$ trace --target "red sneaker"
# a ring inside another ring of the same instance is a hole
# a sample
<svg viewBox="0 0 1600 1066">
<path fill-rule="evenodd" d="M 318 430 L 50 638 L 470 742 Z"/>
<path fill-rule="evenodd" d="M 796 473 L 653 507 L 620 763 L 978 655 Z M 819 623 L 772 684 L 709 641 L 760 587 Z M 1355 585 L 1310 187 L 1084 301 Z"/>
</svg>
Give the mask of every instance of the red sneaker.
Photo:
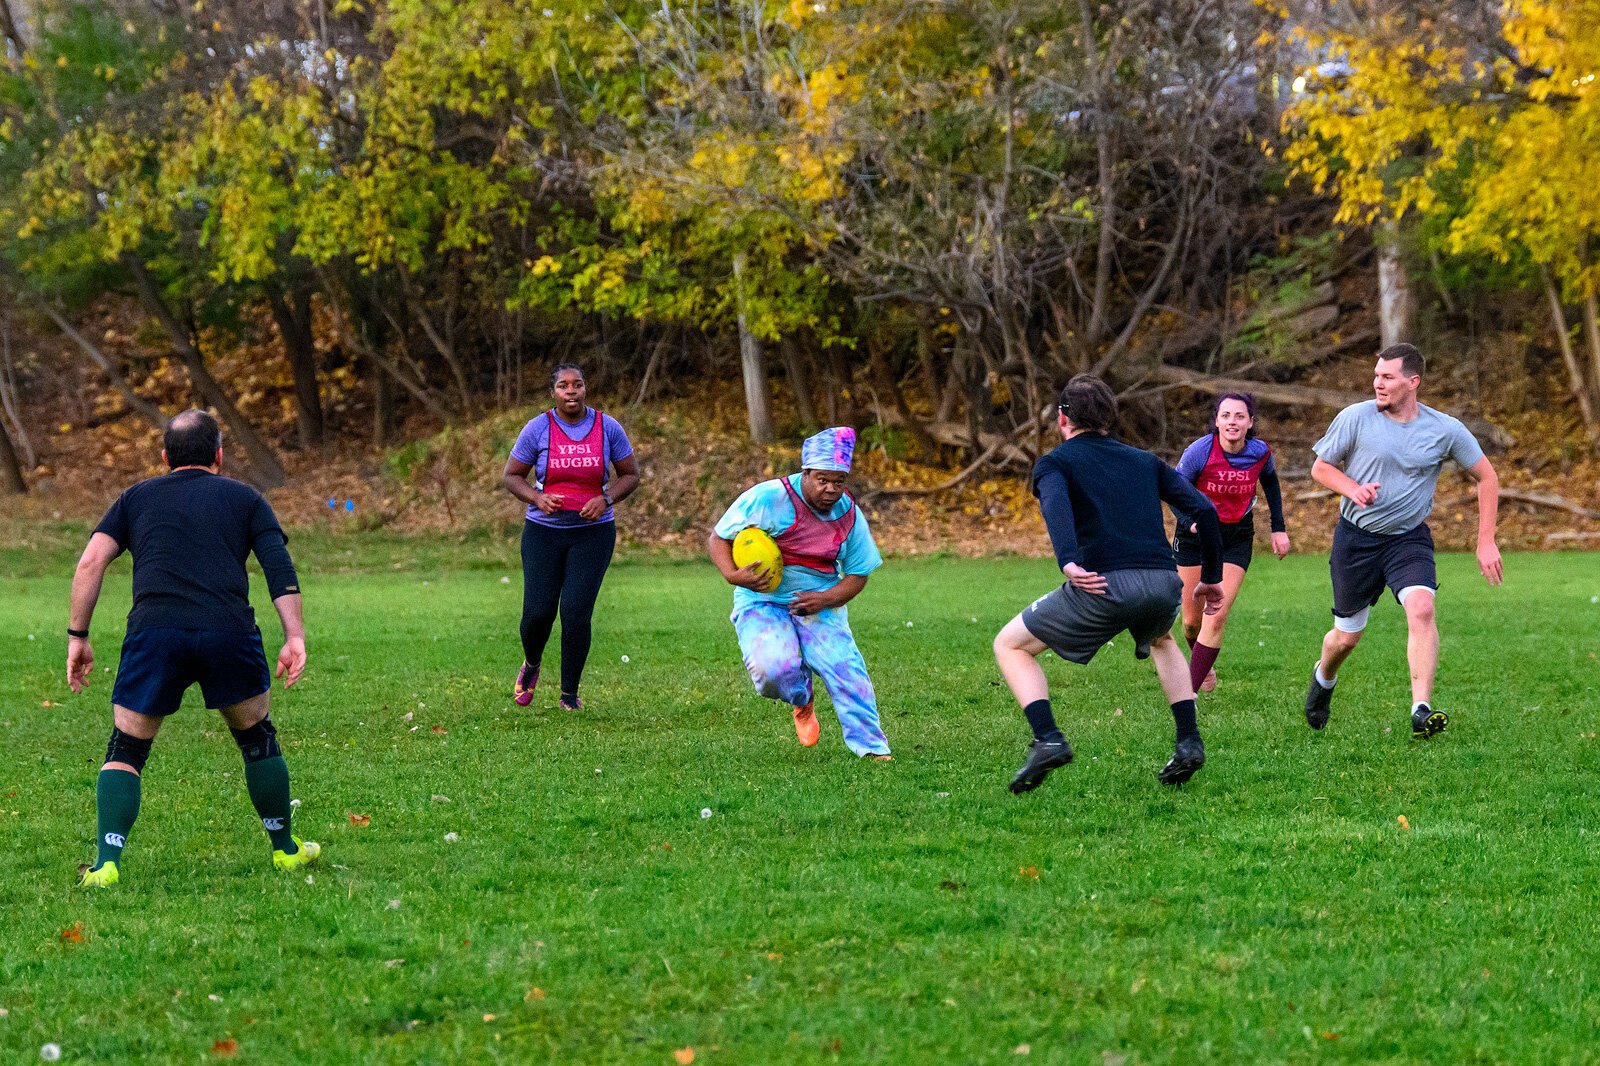
<svg viewBox="0 0 1600 1066">
<path fill-rule="evenodd" d="M 794 708 L 793 715 L 796 732 L 802 746 L 809 747 L 816 745 L 820 737 L 820 727 L 813 709 L 813 703 L 809 702 L 805 706 Z"/>
<path fill-rule="evenodd" d="M 524 662 L 519 670 L 514 684 L 513 697 L 515 703 L 520 706 L 526 706 L 531 703 L 539 675 L 539 668 Z"/>
</svg>

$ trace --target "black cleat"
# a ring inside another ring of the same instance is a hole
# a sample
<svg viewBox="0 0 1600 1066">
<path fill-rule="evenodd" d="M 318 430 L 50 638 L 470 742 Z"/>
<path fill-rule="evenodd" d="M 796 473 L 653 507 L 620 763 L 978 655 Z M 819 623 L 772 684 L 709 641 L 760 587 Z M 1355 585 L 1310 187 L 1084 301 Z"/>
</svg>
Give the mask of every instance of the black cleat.
<svg viewBox="0 0 1600 1066">
<path fill-rule="evenodd" d="M 1030 791 L 1041 785 L 1052 770 L 1069 764 L 1073 758 L 1073 752 L 1069 743 L 1064 739 L 1060 741 L 1035 740 L 1030 747 L 1026 761 L 1013 778 L 1008 788 L 1016 795 Z"/>
<path fill-rule="evenodd" d="M 1448 724 L 1448 714 L 1433 709 L 1425 702 L 1414 710 L 1411 717 L 1413 739 L 1428 739 L 1444 731 Z"/>
<path fill-rule="evenodd" d="M 1205 751 L 1201 736 L 1197 734 L 1179 739 L 1176 743 L 1173 756 L 1158 773 L 1158 780 L 1164 784 L 1180 785 L 1187 781 L 1205 764 Z"/>
<path fill-rule="evenodd" d="M 1314 668 L 1305 702 L 1305 719 L 1308 726 L 1316 730 L 1322 730 L 1326 725 L 1330 716 L 1333 690 L 1322 685 L 1318 679 Z"/>
</svg>

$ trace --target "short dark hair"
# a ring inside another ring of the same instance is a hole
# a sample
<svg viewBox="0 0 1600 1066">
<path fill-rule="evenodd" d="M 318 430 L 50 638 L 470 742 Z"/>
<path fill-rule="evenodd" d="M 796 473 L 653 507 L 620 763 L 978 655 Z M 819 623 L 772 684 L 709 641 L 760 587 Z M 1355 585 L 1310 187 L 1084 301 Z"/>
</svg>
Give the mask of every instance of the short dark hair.
<svg viewBox="0 0 1600 1066">
<path fill-rule="evenodd" d="M 1106 434 L 1110 432 L 1117 420 L 1117 401 L 1112 391 L 1101 379 L 1089 374 L 1080 374 L 1073 377 L 1061 391 L 1058 398 L 1058 410 L 1067 416 L 1077 428 Z"/>
<path fill-rule="evenodd" d="M 1234 391 L 1221 393 L 1214 403 L 1212 420 L 1213 428 L 1222 403 L 1230 400 L 1234 400 L 1243 403 L 1253 423 L 1256 416 L 1255 401 L 1252 393 Z M 1253 424 L 1247 433 L 1247 439 L 1255 436 L 1255 428 Z"/>
<path fill-rule="evenodd" d="M 169 419 L 164 431 L 163 443 L 169 468 L 189 466 L 209 466 L 216 462 L 216 456 L 221 444 L 221 431 L 217 420 L 205 410 L 189 409 Z"/>
<path fill-rule="evenodd" d="M 550 387 L 554 388 L 559 378 L 560 374 L 564 371 L 576 371 L 582 377 L 586 377 L 582 367 L 575 363 L 567 362 L 563 362 L 555 365 L 552 369 L 550 375 Z"/>
<path fill-rule="evenodd" d="M 1422 352 L 1414 345 L 1404 342 L 1391 345 L 1381 351 L 1378 356 L 1378 361 L 1401 360 L 1402 373 L 1407 376 L 1422 376 L 1425 370 L 1425 361 Z"/>
</svg>

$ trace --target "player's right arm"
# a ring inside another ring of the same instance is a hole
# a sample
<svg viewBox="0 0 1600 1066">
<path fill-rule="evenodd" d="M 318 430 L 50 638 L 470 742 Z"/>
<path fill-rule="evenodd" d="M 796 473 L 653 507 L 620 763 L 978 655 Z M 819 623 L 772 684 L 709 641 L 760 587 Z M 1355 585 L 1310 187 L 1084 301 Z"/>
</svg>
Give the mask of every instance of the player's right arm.
<svg viewBox="0 0 1600 1066">
<path fill-rule="evenodd" d="M 536 507 L 546 514 L 556 514 L 561 508 L 562 497 L 558 494 L 544 493 L 533 487 L 527 476 L 533 469 L 532 464 L 510 457 L 507 462 L 503 474 L 503 485 L 514 497 L 526 504 Z"/>
<path fill-rule="evenodd" d="M 69 612 L 69 630 L 88 633 L 107 567 L 122 551 L 122 545 L 113 537 L 97 530 L 92 536 L 77 565 L 72 585 Z M 86 687 L 94 661 L 92 646 L 88 637 L 69 636 L 67 664 L 68 683 L 73 692 L 80 692 Z"/>
<path fill-rule="evenodd" d="M 713 531 L 708 537 L 707 545 L 708 555 L 728 583 L 757 592 L 764 592 L 768 577 L 765 570 L 757 563 L 752 563 L 742 568 L 736 566 L 732 557 L 732 541 L 725 539 Z"/>
<path fill-rule="evenodd" d="M 1349 499 L 1358 507 L 1364 508 L 1374 502 L 1381 487 L 1380 483 L 1358 483 L 1332 464 L 1319 457 L 1312 463 L 1311 474 L 1313 480 L 1335 493 Z"/>
</svg>

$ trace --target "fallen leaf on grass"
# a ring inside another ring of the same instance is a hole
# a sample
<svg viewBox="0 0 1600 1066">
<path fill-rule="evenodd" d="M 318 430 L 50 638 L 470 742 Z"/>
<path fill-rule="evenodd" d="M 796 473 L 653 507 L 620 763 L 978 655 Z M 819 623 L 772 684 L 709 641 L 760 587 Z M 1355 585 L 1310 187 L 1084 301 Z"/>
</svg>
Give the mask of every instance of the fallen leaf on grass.
<svg viewBox="0 0 1600 1066">
<path fill-rule="evenodd" d="M 681 1066 L 688 1066 L 695 1061 L 696 1057 L 695 1051 L 691 1046 L 680 1049 L 673 1050 L 673 1058 Z"/>
<path fill-rule="evenodd" d="M 212 1046 L 211 1053 L 219 1057 L 233 1057 L 237 1055 L 239 1048 L 237 1040 L 230 1037 L 216 1040 Z"/>
<path fill-rule="evenodd" d="M 1405 831 L 1412 829 L 1409 821 L 1405 815 L 1402 814 L 1397 816 L 1397 821 L 1401 830 Z"/>
<path fill-rule="evenodd" d="M 1024 1043 L 1016 1046 L 1013 1050 L 1013 1055 L 1026 1056 L 1031 1053 L 1031 1045 Z"/>
<path fill-rule="evenodd" d="M 1335 1041 L 1339 1039 L 1339 1034 L 1331 1031 L 1325 1031 L 1320 1034 L 1322 1039 L 1326 1041 Z"/>
<path fill-rule="evenodd" d="M 494 1021 L 496 1019 L 497 1015 L 493 1013 L 485 1013 L 482 1020 L 486 1023 Z"/>
<path fill-rule="evenodd" d="M 765 954 L 769 961 L 780 961 L 783 957 L 782 953 L 770 951 Z"/>
<path fill-rule="evenodd" d="M 526 1002 L 542 1001 L 546 998 L 547 994 L 542 988 L 537 987 L 533 987 L 526 993 L 524 998 Z"/>
<path fill-rule="evenodd" d="M 371 816 L 366 814 L 361 814 L 349 811 L 348 816 L 349 824 L 354 827 L 365 827 L 371 824 Z"/>
<path fill-rule="evenodd" d="M 59 937 L 64 944 L 81 944 L 85 942 L 85 938 L 82 921 L 77 921 L 71 926 L 61 930 Z"/>
<path fill-rule="evenodd" d="M 441 725 L 433 725 L 430 729 L 431 733 L 442 735 L 446 734 L 449 731 Z"/>
<path fill-rule="evenodd" d="M 1038 868 L 1034 866 L 1024 866 L 1019 868 L 1019 875 L 1024 878 L 1038 881 L 1041 875 Z"/>
<path fill-rule="evenodd" d="M 61 705 L 45 699 L 41 704 L 41 708 L 53 708 Z"/>
</svg>

